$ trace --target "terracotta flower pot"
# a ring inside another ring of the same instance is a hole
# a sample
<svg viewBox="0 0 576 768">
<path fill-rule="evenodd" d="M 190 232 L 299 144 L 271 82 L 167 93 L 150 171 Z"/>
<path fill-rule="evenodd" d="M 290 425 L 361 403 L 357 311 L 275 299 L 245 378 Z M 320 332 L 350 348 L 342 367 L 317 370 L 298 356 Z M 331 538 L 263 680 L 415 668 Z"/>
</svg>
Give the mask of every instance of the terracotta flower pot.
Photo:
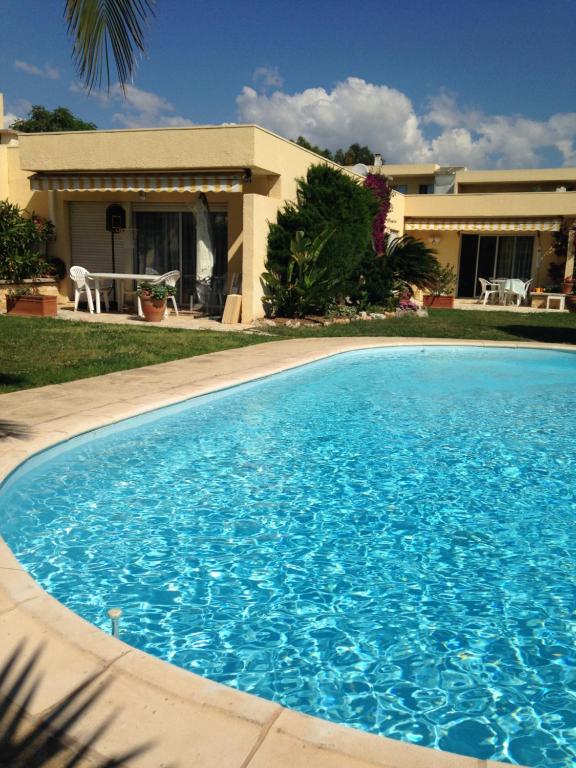
<svg viewBox="0 0 576 768">
<path fill-rule="evenodd" d="M 141 301 L 142 310 L 146 321 L 151 322 L 159 322 L 163 320 L 166 308 L 166 299 L 158 300 L 159 299 L 146 298 L 142 296 Z"/>
<path fill-rule="evenodd" d="M 48 316 L 57 317 L 57 297 L 46 295 L 33 295 L 11 296 L 6 296 L 7 314 L 23 316 L 40 317 Z"/>
<path fill-rule="evenodd" d="M 562 284 L 562 293 L 567 294 L 571 294 L 573 289 L 574 284 L 573 280 L 565 280 Z"/>
<path fill-rule="evenodd" d="M 425 307 L 430 308 L 448 309 L 452 309 L 454 305 L 454 297 L 446 295 L 425 295 L 423 298 L 423 303 Z"/>
</svg>

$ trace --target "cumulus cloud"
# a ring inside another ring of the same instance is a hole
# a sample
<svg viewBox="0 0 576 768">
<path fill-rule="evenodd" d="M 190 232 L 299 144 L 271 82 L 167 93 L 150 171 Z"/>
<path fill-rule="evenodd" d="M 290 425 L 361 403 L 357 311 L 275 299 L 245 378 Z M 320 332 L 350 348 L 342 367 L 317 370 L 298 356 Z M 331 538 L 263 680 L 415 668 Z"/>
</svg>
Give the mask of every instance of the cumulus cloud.
<svg viewBox="0 0 576 768">
<path fill-rule="evenodd" d="M 129 85 L 123 90 L 118 82 L 107 91 L 93 91 L 88 94 L 104 108 L 117 108 L 120 104 L 122 109 L 112 114 L 112 121 L 122 127 L 153 127 L 193 125 L 192 121 L 174 113 L 175 109 L 171 102 L 157 94 Z M 75 92 L 85 92 L 84 88 L 74 82 L 69 89 Z"/>
<path fill-rule="evenodd" d="M 7 111 L 4 113 L 3 126 L 0 127 L 8 128 L 17 120 L 24 119 L 28 114 L 32 107 L 32 103 L 25 99 L 18 99 L 6 104 Z"/>
<path fill-rule="evenodd" d="M 57 80 L 60 78 L 60 74 L 58 70 L 46 64 L 42 68 L 21 60 L 15 60 L 14 65 L 16 69 L 26 72 L 28 74 L 45 79 Z"/>
<path fill-rule="evenodd" d="M 278 67 L 263 66 L 255 69 L 253 73 L 252 79 L 254 83 L 259 84 L 264 88 L 282 88 L 284 81 L 279 72 Z"/>
<path fill-rule="evenodd" d="M 298 93 L 290 94 L 277 90 L 270 94 L 260 93 L 247 85 L 236 99 L 241 121 L 259 124 L 291 139 L 303 135 L 314 144 L 334 149 L 358 142 L 382 153 L 388 162 L 436 162 L 442 164 L 455 164 L 478 168 L 501 167 L 532 167 L 542 165 L 550 150 L 558 152 L 566 166 L 576 162 L 576 113 L 560 113 L 542 121 L 533 120 L 521 115 L 486 115 L 480 109 L 461 106 L 454 95 L 444 91 L 430 99 L 424 111 L 419 114 L 410 99 L 402 92 L 389 86 L 369 83 L 360 78 L 349 77 L 329 91 L 323 88 L 310 88 Z"/>
</svg>

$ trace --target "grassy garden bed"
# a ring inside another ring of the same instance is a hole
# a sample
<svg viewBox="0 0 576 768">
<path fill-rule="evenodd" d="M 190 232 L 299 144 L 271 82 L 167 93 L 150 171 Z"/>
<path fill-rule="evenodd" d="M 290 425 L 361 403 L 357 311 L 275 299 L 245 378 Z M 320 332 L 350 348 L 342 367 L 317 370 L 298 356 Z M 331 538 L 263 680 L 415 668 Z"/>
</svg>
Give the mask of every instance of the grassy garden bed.
<svg viewBox="0 0 576 768">
<path fill-rule="evenodd" d="M 494 312 L 447 310 L 435 310 L 426 318 L 407 317 L 314 328 L 262 327 L 267 335 L 233 332 L 192 331 L 153 327 L 132 328 L 102 324 L 0 316 L 0 393 L 57 383 L 234 348 L 288 338 L 362 336 L 472 339 L 576 344 L 576 314 L 553 313 L 539 314 L 515 314 L 511 312 Z"/>
</svg>

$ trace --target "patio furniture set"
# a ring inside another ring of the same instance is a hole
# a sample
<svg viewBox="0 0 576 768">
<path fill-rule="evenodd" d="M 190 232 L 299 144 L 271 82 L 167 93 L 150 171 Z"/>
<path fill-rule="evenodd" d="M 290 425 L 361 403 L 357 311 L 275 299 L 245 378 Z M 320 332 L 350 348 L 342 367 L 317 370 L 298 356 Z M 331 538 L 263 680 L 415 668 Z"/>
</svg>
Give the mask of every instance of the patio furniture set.
<svg viewBox="0 0 576 768">
<path fill-rule="evenodd" d="M 533 280 L 523 281 L 519 279 L 490 277 L 489 279 L 483 278 L 478 278 L 481 286 L 481 294 L 478 301 L 484 305 L 488 303 L 504 305 L 514 304 L 518 306 L 529 300 L 531 304 L 537 303 L 548 311 L 553 309 L 561 311 L 565 310 L 565 294 L 539 291 L 528 292 Z"/>
<path fill-rule="evenodd" d="M 163 284 L 174 287 L 180 277 L 180 272 L 176 270 L 170 271 L 162 275 L 155 273 L 136 274 L 126 273 L 100 273 L 92 272 L 80 266 L 72 266 L 70 270 L 70 276 L 75 285 L 74 306 L 74 311 L 77 311 L 82 294 L 85 293 L 88 306 L 90 313 L 101 314 L 101 300 L 102 298 L 107 312 L 110 307 L 109 299 L 113 288 L 114 281 L 118 281 L 118 305 L 123 306 L 123 284 L 127 281 L 134 281 L 138 283 Z M 138 317 L 144 317 L 143 313 L 140 298 L 137 297 Z M 178 309 L 174 296 L 168 296 L 172 301 L 174 311 L 178 316 Z M 94 290 L 94 300 L 91 294 Z M 169 310 L 166 306 L 166 316 Z"/>
</svg>

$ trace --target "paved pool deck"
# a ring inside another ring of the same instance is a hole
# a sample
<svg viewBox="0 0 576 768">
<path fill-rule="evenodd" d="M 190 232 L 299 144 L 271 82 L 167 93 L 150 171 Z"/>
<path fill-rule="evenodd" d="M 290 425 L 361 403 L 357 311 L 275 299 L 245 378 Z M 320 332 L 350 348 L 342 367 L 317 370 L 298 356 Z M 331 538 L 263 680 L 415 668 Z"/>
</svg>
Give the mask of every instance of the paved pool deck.
<svg viewBox="0 0 576 768">
<path fill-rule="evenodd" d="M 92 688 L 105 690 L 96 703 L 68 732 L 67 743 L 75 752 L 112 713 L 112 722 L 81 766 L 95 765 L 97 757 L 112 757 L 146 743 L 148 747 L 140 754 L 122 764 L 134 768 L 386 768 L 496 768 L 499 763 L 447 753 L 373 735 L 291 711 L 275 703 L 215 683 L 150 656 L 98 630 L 45 593 L 19 563 L 0 538 L 0 664 L 24 641 L 20 663 L 28 662 L 39 645 L 43 648 L 39 664 L 43 677 L 37 695 L 26 709 L 31 723 L 55 710 L 70 690 L 93 677 Z M 388 346 L 455 345 L 576 350 L 568 345 L 518 344 L 499 342 L 389 338 L 288 339 L 55 385 L 0 395 L 0 414 L 30 432 L 26 437 L 0 440 L 0 481 L 32 454 L 83 433 L 154 409 L 350 350 Z"/>
</svg>

